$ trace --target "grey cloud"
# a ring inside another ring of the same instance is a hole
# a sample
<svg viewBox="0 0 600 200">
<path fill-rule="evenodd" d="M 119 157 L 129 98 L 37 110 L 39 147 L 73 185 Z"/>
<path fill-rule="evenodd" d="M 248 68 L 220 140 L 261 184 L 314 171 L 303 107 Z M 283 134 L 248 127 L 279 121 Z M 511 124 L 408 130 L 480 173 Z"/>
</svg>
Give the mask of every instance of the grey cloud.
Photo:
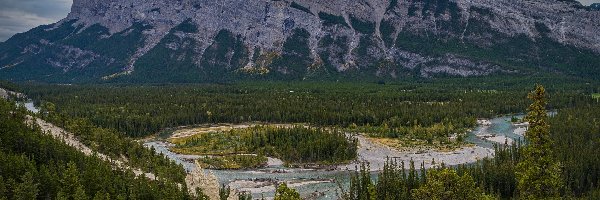
<svg viewBox="0 0 600 200">
<path fill-rule="evenodd" d="M 11 37 L 14 34 L 23 32 L 40 25 L 53 23 L 58 21 L 66 16 L 70 10 L 72 0 L 0 0 L 0 41 L 4 41 Z"/>
<path fill-rule="evenodd" d="M 579 0 L 582 4 L 588 6 L 586 5 L 591 5 L 593 3 L 600 3 L 600 0 Z"/>
</svg>

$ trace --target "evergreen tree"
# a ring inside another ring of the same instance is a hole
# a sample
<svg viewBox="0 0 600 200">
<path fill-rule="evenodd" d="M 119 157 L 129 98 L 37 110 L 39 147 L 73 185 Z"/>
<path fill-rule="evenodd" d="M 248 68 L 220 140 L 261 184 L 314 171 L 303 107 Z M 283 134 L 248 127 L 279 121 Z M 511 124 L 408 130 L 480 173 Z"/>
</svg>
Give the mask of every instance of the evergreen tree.
<svg viewBox="0 0 600 200">
<path fill-rule="evenodd" d="M 203 190 L 201 188 L 197 187 L 195 190 L 196 198 L 198 200 L 210 200 L 210 197 L 208 195 L 204 194 Z"/>
<path fill-rule="evenodd" d="M 89 199 L 85 192 L 85 189 L 84 191 L 83 186 L 79 185 L 76 189 L 74 194 L 73 196 L 73 200 L 87 200 Z"/>
<path fill-rule="evenodd" d="M 230 194 L 230 187 L 225 187 L 227 186 L 223 185 L 222 186 L 219 190 L 219 199 L 222 200 L 227 200 L 229 198 Z"/>
<path fill-rule="evenodd" d="M 543 86 L 537 85 L 535 89 L 528 96 L 533 102 L 528 109 L 528 113 L 525 120 L 529 122 L 529 128 L 525 134 L 528 144 L 522 151 L 522 160 L 518 163 L 516 174 L 518 182 L 518 190 L 522 199 L 547 199 L 559 196 L 562 185 L 561 170 L 560 163 L 555 161 L 552 149 L 552 140 L 550 137 L 550 132 L 546 108 L 547 104 L 545 90 Z"/>
<path fill-rule="evenodd" d="M 433 170 L 428 173 L 426 179 L 426 183 L 417 189 L 413 189 L 412 195 L 413 199 L 427 199 L 450 200 L 454 199 L 469 200 L 475 200 L 486 199 L 490 198 L 484 194 L 480 188 L 476 186 L 474 180 L 470 175 L 466 174 L 462 176 L 457 175 L 456 170 L 444 168 L 446 169 Z"/>
<path fill-rule="evenodd" d="M 34 182 L 32 174 L 30 172 L 26 172 L 21 178 L 21 183 L 19 183 L 14 187 L 13 192 L 13 199 L 18 200 L 27 200 L 36 199 L 38 195 L 39 190 L 38 187 L 39 184 Z"/>
<path fill-rule="evenodd" d="M 80 181 L 79 175 L 79 171 L 74 162 L 68 162 L 66 170 L 63 174 L 63 176 L 61 182 L 62 186 L 61 191 L 65 198 L 70 199 L 79 200 L 88 199 L 84 189 Z"/>
<path fill-rule="evenodd" d="M 103 191 L 98 191 L 94 196 L 93 200 L 110 200 L 110 198 L 109 194 Z"/>
<path fill-rule="evenodd" d="M 7 198 L 8 193 L 5 182 L 3 178 L 4 177 L 0 175 L 0 200 L 6 200 Z"/>
<path fill-rule="evenodd" d="M 301 200 L 300 195 L 297 191 L 293 189 L 288 187 L 287 184 L 283 183 L 281 183 L 277 188 L 274 200 Z"/>
<path fill-rule="evenodd" d="M 238 200 L 252 200 L 252 195 L 249 193 L 243 192 L 239 194 L 238 195 Z"/>
</svg>

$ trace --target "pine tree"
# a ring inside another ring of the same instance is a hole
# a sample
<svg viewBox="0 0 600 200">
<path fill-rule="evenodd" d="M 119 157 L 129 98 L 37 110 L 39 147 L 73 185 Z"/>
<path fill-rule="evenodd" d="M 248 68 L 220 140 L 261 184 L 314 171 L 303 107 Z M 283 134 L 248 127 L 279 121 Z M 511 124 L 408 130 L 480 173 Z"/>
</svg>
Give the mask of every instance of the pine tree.
<svg viewBox="0 0 600 200">
<path fill-rule="evenodd" d="M 470 200 L 491 199 L 483 193 L 481 189 L 477 187 L 473 179 L 470 175 L 466 174 L 460 177 L 455 170 L 444 168 L 446 169 L 432 170 L 427 174 L 426 183 L 422 185 L 419 188 L 412 191 L 412 195 L 413 199 L 455 199 Z"/>
<path fill-rule="evenodd" d="M 73 200 L 87 200 L 89 199 L 85 192 L 86 191 L 82 188 L 84 187 L 80 185 L 75 191 L 75 194 L 73 196 Z"/>
<path fill-rule="evenodd" d="M 14 187 L 13 192 L 13 199 L 18 200 L 25 200 L 36 199 L 38 195 L 39 190 L 38 187 L 39 184 L 34 182 L 32 174 L 30 172 L 26 172 L 21 178 L 21 183 L 19 183 Z"/>
<path fill-rule="evenodd" d="M 277 187 L 276 192 L 274 199 L 275 200 L 301 200 L 300 195 L 297 191 L 291 188 L 287 187 L 287 184 L 283 183 L 282 183 Z"/>
<path fill-rule="evenodd" d="M 109 194 L 103 191 L 98 191 L 94 196 L 93 200 L 110 200 L 110 198 Z"/>
<path fill-rule="evenodd" d="M 563 184 L 562 183 L 560 163 L 554 160 L 552 146 L 552 140 L 550 136 L 549 126 L 546 108 L 547 103 L 544 86 L 538 85 L 528 96 L 533 102 L 528 109 L 528 113 L 525 120 L 529 122 L 529 128 L 525 134 L 528 144 L 522 151 L 521 161 L 517 164 L 517 170 L 516 174 L 518 182 L 518 188 L 521 199 L 545 199 L 558 197 Z"/>
<path fill-rule="evenodd" d="M 223 185 L 222 186 L 219 190 L 219 199 L 222 200 L 227 200 L 229 198 L 230 194 L 230 187 L 225 187 L 227 186 Z"/>
<path fill-rule="evenodd" d="M 80 183 L 79 176 L 78 168 L 76 166 L 74 162 L 69 162 L 61 180 L 62 187 L 61 190 L 62 195 L 68 199 L 72 199 L 79 200 L 88 199 L 84 189 L 83 188 L 82 184 Z"/>
<path fill-rule="evenodd" d="M 3 178 L 0 174 L 0 200 L 6 200 L 7 198 L 8 192 Z"/>
</svg>

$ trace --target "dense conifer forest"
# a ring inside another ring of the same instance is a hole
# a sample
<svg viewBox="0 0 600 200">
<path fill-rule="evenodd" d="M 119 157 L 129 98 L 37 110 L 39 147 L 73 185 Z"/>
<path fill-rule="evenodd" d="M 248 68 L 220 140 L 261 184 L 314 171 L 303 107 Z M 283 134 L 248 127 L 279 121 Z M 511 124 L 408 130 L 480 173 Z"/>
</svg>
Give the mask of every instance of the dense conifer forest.
<svg viewBox="0 0 600 200">
<path fill-rule="evenodd" d="M 335 163 L 346 162 L 356 157 L 356 141 L 349 140 L 344 133 L 363 132 L 373 137 L 390 138 L 404 138 L 442 142 L 452 134 L 463 133 L 476 126 L 476 119 L 514 113 L 530 112 L 537 108 L 537 118 L 528 116 L 525 120 L 543 120 L 538 132 L 542 142 L 532 145 L 532 140 L 497 146 L 495 156 L 478 162 L 459 166 L 445 166 L 431 170 L 418 169 L 422 163 L 390 161 L 374 180 L 365 165 L 352 176 L 350 188 L 341 195 L 345 199 L 503 199 L 522 198 L 536 199 L 556 196 L 589 199 L 600 199 L 600 105 L 596 98 L 600 88 L 593 84 L 575 81 L 569 84 L 550 79 L 514 80 L 493 79 L 485 81 L 475 78 L 464 79 L 443 79 L 432 81 L 358 84 L 350 83 L 315 82 L 287 83 L 252 82 L 215 85 L 60 85 L 0 83 L 4 88 L 24 92 L 42 109 L 36 115 L 75 134 L 80 141 L 94 150 L 115 159 L 126 158 L 129 165 L 156 174 L 159 178 L 153 181 L 117 169 L 97 158 L 88 157 L 23 123 L 26 111 L 7 101 L 1 103 L 2 115 L 0 196 L 11 200 L 16 195 L 35 195 L 38 199 L 80 196 L 114 199 L 164 199 L 165 195 L 177 199 L 207 198 L 206 196 L 192 197 L 180 186 L 184 182 L 185 172 L 182 167 L 144 147 L 136 140 L 151 135 L 161 135 L 175 127 L 195 124 L 260 122 L 269 123 L 299 123 L 307 125 L 285 128 L 262 126 L 219 133 L 219 137 L 213 137 L 209 134 L 195 136 L 176 141 L 173 150 L 204 155 L 221 155 L 224 159 L 206 159 L 202 162 L 225 168 L 259 167 L 264 165 L 264 156 L 278 157 L 290 164 L 307 163 Z M 542 81 L 547 88 L 539 98 L 533 98 L 537 105 L 527 98 L 533 82 Z M 298 198 L 296 191 L 282 184 L 277 189 L 278 199 Z M 552 186 L 552 191 L 536 191 L 527 185 L 535 181 Z M 531 180 L 526 173 L 553 175 L 547 180 Z M 527 162 L 546 167 L 537 172 L 527 171 Z M 556 110 L 557 115 L 546 117 L 538 114 Z M 231 161 L 237 164 L 230 167 L 223 163 Z M 100 178 L 93 174 L 104 174 Z"/>
<path fill-rule="evenodd" d="M 217 156 L 230 156 L 223 158 L 239 163 L 246 163 L 239 165 L 234 165 L 234 167 L 214 167 L 217 168 L 248 168 L 254 166 L 261 165 L 256 162 L 252 162 L 249 160 L 263 160 L 266 162 L 265 156 L 280 158 L 289 165 L 322 164 L 337 164 L 351 161 L 357 158 L 357 141 L 347 136 L 342 132 L 338 130 L 326 130 L 322 128 L 314 128 L 298 126 L 288 127 L 259 126 L 242 129 L 234 129 L 229 131 L 206 133 L 184 138 L 180 138 L 171 140 L 176 146 L 171 150 L 178 153 Z M 211 158 L 213 159 L 202 159 L 200 161 L 219 162 L 219 159 Z M 224 166 L 222 164 L 212 165 L 213 166 Z M 234 158 L 229 155 L 239 155 Z M 252 154 L 252 156 L 247 155 L 243 156 L 245 154 Z"/>
<path fill-rule="evenodd" d="M 157 133 L 162 129 L 184 125 L 211 123 L 235 123 L 255 121 L 277 123 L 308 123 L 319 126 L 350 127 L 354 125 L 362 127 L 377 126 L 389 128 L 392 137 L 407 133 L 417 127 L 422 128 L 445 127 L 447 132 L 461 132 L 476 125 L 476 118 L 488 118 L 503 114 L 521 113 L 527 105 L 525 97 L 531 80 L 495 81 L 486 81 L 475 79 L 460 80 L 450 79 L 434 82 L 412 83 L 373 84 L 301 82 L 295 83 L 274 82 L 242 83 L 223 85 L 164 85 L 156 86 L 148 85 L 138 86 L 100 85 L 28 85 L 23 88 L 36 103 L 44 108 L 48 106 L 58 112 L 72 117 L 89 119 L 93 124 L 118 131 L 132 137 L 141 137 Z M 581 82 L 574 82 L 570 85 L 556 83 L 552 80 L 541 79 L 554 87 L 550 92 L 550 109 L 556 109 L 576 104 L 589 99 L 589 95 L 596 88 Z"/>
<path fill-rule="evenodd" d="M 0 99 L 0 199 L 110 199 L 195 199 L 189 196 L 186 189 L 179 186 L 180 182 L 168 178 L 155 180 L 151 180 L 143 176 L 136 177 L 132 171 L 118 169 L 96 157 L 90 157 L 67 145 L 49 135 L 43 134 L 39 127 L 26 124 L 27 113 L 24 108 L 17 108 L 13 102 Z"/>
<path fill-rule="evenodd" d="M 368 170 L 368 166 L 364 165 L 352 176 L 350 189 L 344 194 L 345 199 L 379 199 L 383 200 L 392 199 L 596 199 L 600 198 L 600 113 L 600 104 L 591 100 L 570 108 L 560 109 L 557 115 L 549 118 L 545 117 L 546 113 L 544 105 L 546 100 L 538 89 L 532 93 L 534 102 L 530 107 L 527 119 L 532 124 L 526 135 L 527 140 L 510 145 L 497 146 L 495 158 L 487 158 L 476 163 L 452 167 L 443 166 L 439 169 L 427 170 L 416 170 L 414 161 L 408 164 L 400 163 L 390 160 L 382 172 L 378 173 L 378 179 L 372 180 Z"/>
</svg>

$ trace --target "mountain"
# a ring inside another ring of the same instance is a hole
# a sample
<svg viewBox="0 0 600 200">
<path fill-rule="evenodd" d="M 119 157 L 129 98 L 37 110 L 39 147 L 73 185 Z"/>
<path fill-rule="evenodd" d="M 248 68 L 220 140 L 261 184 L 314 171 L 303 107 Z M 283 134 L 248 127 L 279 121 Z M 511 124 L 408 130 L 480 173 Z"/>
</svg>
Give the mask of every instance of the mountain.
<svg viewBox="0 0 600 200">
<path fill-rule="evenodd" d="M 205 0 L 74 0 L 72 10 L 66 18 L 54 24 L 41 26 L 14 36 L 0 45 L 0 78 L 16 81 L 76 82 L 207 82 L 243 79 L 282 79 L 289 80 L 312 79 L 359 79 L 363 78 L 400 79 L 407 77 L 476 76 L 503 74 L 526 75 L 544 73 L 600 80 L 600 20 L 600 13 L 573 0 Z"/>
</svg>

